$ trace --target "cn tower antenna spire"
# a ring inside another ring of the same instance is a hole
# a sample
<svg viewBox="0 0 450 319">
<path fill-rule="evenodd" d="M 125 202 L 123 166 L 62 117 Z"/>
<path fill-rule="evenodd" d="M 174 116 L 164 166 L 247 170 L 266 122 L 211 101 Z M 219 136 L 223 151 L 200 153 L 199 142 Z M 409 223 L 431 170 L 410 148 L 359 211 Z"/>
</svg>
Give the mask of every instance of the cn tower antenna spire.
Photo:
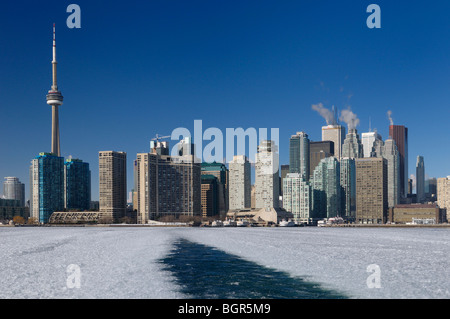
<svg viewBox="0 0 450 319">
<path fill-rule="evenodd" d="M 61 93 L 58 89 L 57 82 L 57 72 L 56 49 L 55 24 L 53 24 L 53 45 L 52 74 L 52 83 L 51 90 L 48 91 L 47 97 L 47 104 L 52 106 L 52 133 L 51 152 L 56 155 L 60 157 L 60 147 L 59 124 L 59 112 L 58 107 L 63 104 L 63 97 Z"/>
<path fill-rule="evenodd" d="M 52 69 L 52 90 L 54 91 L 58 91 L 57 82 L 57 70 L 56 51 L 56 37 L 55 24 L 53 24 L 53 50 Z"/>
</svg>

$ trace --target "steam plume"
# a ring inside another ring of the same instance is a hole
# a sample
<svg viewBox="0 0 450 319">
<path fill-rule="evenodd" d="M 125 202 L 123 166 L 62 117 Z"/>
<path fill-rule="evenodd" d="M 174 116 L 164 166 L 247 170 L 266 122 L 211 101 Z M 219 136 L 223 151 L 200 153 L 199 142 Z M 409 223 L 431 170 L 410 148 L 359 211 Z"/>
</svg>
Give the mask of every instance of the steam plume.
<svg viewBox="0 0 450 319">
<path fill-rule="evenodd" d="M 319 104 L 314 104 L 312 105 L 312 109 L 318 112 L 326 121 L 327 125 L 334 125 L 338 123 L 336 123 L 336 119 L 334 113 L 334 112 L 324 107 L 322 103 L 317 103 Z"/>
<path fill-rule="evenodd" d="M 390 125 L 394 125 L 393 118 L 392 120 L 391 114 L 392 116 L 392 111 L 390 110 L 388 110 L 387 113 L 388 118 L 390 122 Z"/>
<path fill-rule="evenodd" d="M 348 110 L 342 110 L 339 119 L 347 124 L 347 126 L 349 130 L 354 129 L 359 125 L 360 120 L 358 119 L 356 114 L 352 112 L 350 108 L 346 109 Z"/>
</svg>

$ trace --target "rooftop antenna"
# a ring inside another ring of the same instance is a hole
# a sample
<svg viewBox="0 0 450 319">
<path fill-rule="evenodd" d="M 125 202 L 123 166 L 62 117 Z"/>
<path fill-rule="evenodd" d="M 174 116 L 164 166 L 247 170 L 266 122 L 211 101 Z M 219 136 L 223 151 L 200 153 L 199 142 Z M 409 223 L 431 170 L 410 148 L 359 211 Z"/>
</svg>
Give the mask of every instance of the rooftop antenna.
<svg viewBox="0 0 450 319">
<path fill-rule="evenodd" d="M 334 119 L 335 123 L 333 124 L 339 124 L 338 112 L 338 108 L 337 108 L 333 111 L 335 111 Z"/>
<path fill-rule="evenodd" d="M 369 115 L 369 132 L 372 132 L 371 125 L 371 118 Z"/>
<path fill-rule="evenodd" d="M 337 110 L 333 104 L 332 106 L 333 120 L 332 125 L 337 125 L 338 123 Z"/>
</svg>

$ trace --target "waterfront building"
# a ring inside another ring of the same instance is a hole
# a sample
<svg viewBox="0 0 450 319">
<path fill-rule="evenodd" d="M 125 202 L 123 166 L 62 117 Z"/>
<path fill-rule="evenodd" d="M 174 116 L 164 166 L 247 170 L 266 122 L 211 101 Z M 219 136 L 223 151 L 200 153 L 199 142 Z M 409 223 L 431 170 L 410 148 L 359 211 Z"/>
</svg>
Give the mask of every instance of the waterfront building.
<svg viewBox="0 0 450 319">
<path fill-rule="evenodd" d="M 151 220 L 166 216 L 170 216 L 177 218 L 180 216 L 188 216 L 192 217 L 202 215 L 202 210 L 201 193 L 202 189 L 201 180 L 201 164 L 196 161 L 193 155 L 173 156 L 160 154 L 166 154 L 166 150 L 158 150 L 157 148 L 167 148 L 162 144 L 158 144 L 156 148 L 151 149 L 151 153 L 138 153 L 137 156 L 137 221 L 141 224 L 146 224 Z"/>
<path fill-rule="evenodd" d="M 340 162 L 340 185 L 342 193 L 341 196 L 341 201 L 342 205 L 341 210 L 341 217 L 350 222 L 354 222 L 356 215 L 356 173 L 355 158 L 342 158 Z"/>
<path fill-rule="evenodd" d="M 340 165 L 338 160 L 334 157 L 328 157 L 320 161 L 313 173 L 312 190 L 312 212 L 313 218 L 319 219 L 337 217 L 341 216 L 341 200 L 340 171 Z"/>
<path fill-rule="evenodd" d="M 381 157 L 379 158 L 362 158 L 356 159 L 356 222 L 366 224 L 384 224 L 387 220 L 387 211 L 388 207 L 387 194 L 387 160 Z"/>
<path fill-rule="evenodd" d="M 76 210 L 85 211 L 90 209 L 91 193 L 91 172 L 89 167 L 89 163 L 84 162 L 79 159 L 72 159 L 66 159 L 64 164 L 65 190 L 64 192 L 65 196 L 65 208 L 68 210 Z"/>
<path fill-rule="evenodd" d="M 64 158 L 51 153 L 41 153 L 31 161 L 30 172 L 30 215 L 41 223 L 48 223 L 49 218 L 53 212 L 64 209 Z"/>
<path fill-rule="evenodd" d="M 437 179 L 437 205 L 441 208 L 446 209 L 448 213 L 450 210 L 450 176 L 445 177 Z"/>
<path fill-rule="evenodd" d="M 5 223 L 6 223 L 11 220 L 15 217 L 18 216 L 22 217 L 26 220 L 29 216 L 29 207 L 26 207 L 21 204 L 20 200 L 16 199 L 4 199 L 0 198 L 0 222 Z"/>
<path fill-rule="evenodd" d="M 229 164 L 229 210 L 239 210 L 247 208 L 251 208 L 251 167 L 250 163 L 245 155 L 238 155 L 233 157 L 233 160 Z"/>
<path fill-rule="evenodd" d="M 311 213 L 311 190 L 310 183 L 303 178 L 300 173 L 289 173 L 283 180 L 283 208 L 288 212 L 292 213 L 294 222 L 301 223 L 311 224 L 313 220 Z"/>
<path fill-rule="evenodd" d="M 219 192 L 218 184 L 219 184 L 217 177 L 213 175 L 201 174 L 201 201 L 202 217 L 206 218 L 207 217 L 219 216 L 219 202 L 218 198 Z"/>
<path fill-rule="evenodd" d="M 100 212 L 99 217 L 100 221 L 108 223 L 117 222 L 122 218 L 125 217 L 127 205 L 127 182 L 126 163 L 127 157 L 125 152 L 113 151 L 101 151 L 99 154 L 99 206 Z"/>
<path fill-rule="evenodd" d="M 394 207 L 389 208 L 389 221 L 396 224 L 436 224 L 446 222 L 445 214 L 443 209 L 440 209 L 438 205 L 434 204 L 399 204 Z"/>
<path fill-rule="evenodd" d="M 218 190 L 219 212 L 220 216 L 224 217 L 229 208 L 229 170 L 224 163 L 211 162 L 213 163 L 202 162 L 201 165 L 201 174 L 212 175 L 217 177 L 218 181 Z M 193 147 L 189 147 L 189 149 L 193 150 Z"/>
<path fill-rule="evenodd" d="M 278 147 L 273 141 L 263 140 L 258 147 L 258 150 L 256 155 L 255 172 L 255 208 L 279 208 L 279 162 Z"/>
<path fill-rule="evenodd" d="M 5 177 L 5 180 L 3 184 L 3 195 L 4 199 L 9 199 L 18 200 L 19 202 L 19 206 L 24 208 L 25 204 L 25 184 L 20 182 L 19 178 L 15 177 Z"/>
</svg>

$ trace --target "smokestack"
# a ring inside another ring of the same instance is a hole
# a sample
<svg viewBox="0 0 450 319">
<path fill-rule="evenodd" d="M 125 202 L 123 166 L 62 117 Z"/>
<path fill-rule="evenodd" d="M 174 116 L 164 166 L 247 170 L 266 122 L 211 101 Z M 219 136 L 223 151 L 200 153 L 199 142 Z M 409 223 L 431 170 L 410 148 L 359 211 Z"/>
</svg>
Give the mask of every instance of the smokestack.
<svg viewBox="0 0 450 319">
<path fill-rule="evenodd" d="M 392 111 L 390 110 L 388 110 L 387 113 L 388 118 L 390 122 L 390 125 L 394 125 L 393 118 L 392 120 L 391 114 L 392 116 Z"/>
<path fill-rule="evenodd" d="M 333 111 L 334 110 L 334 106 L 333 105 L 333 110 L 330 110 L 324 107 L 322 103 L 317 103 L 319 104 L 314 104 L 312 105 L 312 109 L 318 112 L 326 121 L 327 125 L 335 125 L 337 124 L 336 117 Z"/>
<path fill-rule="evenodd" d="M 350 108 L 346 109 L 348 110 L 342 110 L 339 119 L 347 124 L 348 130 L 354 130 L 359 124 L 360 120 L 358 119 L 356 114 L 352 112 Z"/>
</svg>

